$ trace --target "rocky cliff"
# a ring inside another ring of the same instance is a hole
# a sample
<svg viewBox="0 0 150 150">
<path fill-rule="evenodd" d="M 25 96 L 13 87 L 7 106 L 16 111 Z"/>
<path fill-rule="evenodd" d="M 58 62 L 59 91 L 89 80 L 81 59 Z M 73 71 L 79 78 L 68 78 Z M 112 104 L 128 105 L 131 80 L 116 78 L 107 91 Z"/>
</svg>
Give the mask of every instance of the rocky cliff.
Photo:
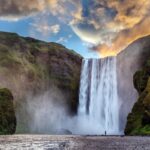
<svg viewBox="0 0 150 150">
<path fill-rule="evenodd" d="M 134 76 L 134 85 L 139 94 L 139 97 L 137 101 L 134 105 L 132 111 L 128 116 L 127 123 L 125 130 L 125 134 L 128 135 L 150 135 L 150 59 L 149 59 L 142 69 L 136 72 Z"/>
<path fill-rule="evenodd" d="M 9 134 L 14 134 L 16 130 L 16 120 L 14 108 L 13 103 L 13 97 L 11 93 L 8 89 L 0 89 L 0 135 Z"/>
<path fill-rule="evenodd" d="M 118 54 L 117 58 L 118 84 L 118 91 L 121 108 L 120 109 L 120 127 L 123 131 L 124 130 L 126 122 L 126 119 L 128 114 L 131 110 L 134 104 L 137 100 L 138 96 L 138 94 L 134 87 L 133 82 L 133 76 L 137 70 L 139 70 L 145 63 L 150 56 L 150 36 L 148 36 L 137 40 L 131 44 L 125 49 L 120 53 Z"/>
<path fill-rule="evenodd" d="M 17 127 L 18 132 L 22 132 L 27 126 L 28 120 L 31 120 L 30 115 L 26 108 L 29 101 L 29 96 L 30 98 L 31 102 L 36 95 L 43 95 L 43 91 L 49 91 L 50 88 L 51 95 L 55 90 L 51 90 L 56 89 L 62 94 L 64 98 L 59 98 L 61 102 L 60 105 L 64 102 L 67 107 L 68 111 L 72 114 L 76 112 L 77 107 L 78 103 L 78 93 L 81 67 L 82 57 L 76 53 L 72 50 L 70 50 L 59 44 L 53 43 L 49 43 L 37 40 L 27 37 L 21 37 L 14 33 L 0 32 L 0 87 L 7 88 L 11 90 L 15 100 L 15 104 L 17 119 L 18 126 Z"/>
</svg>

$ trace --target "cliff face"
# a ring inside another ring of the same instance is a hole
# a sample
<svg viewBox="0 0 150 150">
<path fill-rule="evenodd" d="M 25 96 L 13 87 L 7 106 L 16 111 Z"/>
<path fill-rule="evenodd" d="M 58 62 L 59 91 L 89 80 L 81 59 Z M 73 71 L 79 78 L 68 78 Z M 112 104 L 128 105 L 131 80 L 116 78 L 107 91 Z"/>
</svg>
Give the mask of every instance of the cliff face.
<svg viewBox="0 0 150 150">
<path fill-rule="evenodd" d="M 16 120 L 14 108 L 13 103 L 13 97 L 11 93 L 8 89 L 0 89 L 0 135 L 9 134 L 14 134 L 16 129 Z"/>
<path fill-rule="evenodd" d="M 119 127 L 123 130 L 124 130 L 126 122 L 126 119 L 128 114 L 131 110 L 134 104 L 137 100 L 138 96 L 138 94 L 134 87 L 133 82 L 133 76 L 137 70 L 138 70 L 144 65 L 146 61 L 150 56 L 150 36 L 148 36 L 137 40 L 131 44 L 117 56 L 117 71 L 118 77 L 118 91 L 121 108 L 120 109 L 120 120 L 121 126 Z"/>
<path fill-rule="evenodd" d="M 128 135 L 150 135 L 150 60 L 149 60 L 142 69 L 136 72 L 134 76 L 134 85 L 139 94 L 139 96 L 138 100 L 134 105 L 132 111 L 128 116 L 127 123 L 125 130 L 125 134 Z"/>
<path fill-rule="evenodd" d="M 67 104 L 68 111 L 72 114 L 76 112 L 78 101 L 78 92 L 79 86 L 82 57 L 71 50 L 69 50 L 63 46 L 59 44 L 53 43 L 48 43 L 37 40 L 30 38 L 26 38 L 18 36 L 17 34 L 11 33 L 0 32 L 0 87 L 7 88 L 11 90 L 14 97 L 15 101 L 17 120 L 18 124 L 21 126 L 31 118 L 27 118 L 26 101 L 30 94 L 30 97 L 41 94 L 45 91 L 49 91 L 49 89 L 57 88 L 62 94 L 65 98 L 64 103 Z M 23 118 L 25 118 L 23 122 Z M 23 128 L 25 127 L 18 127 Z M 17 130 L 23 130 L 19 129 Z"/>
</svg>

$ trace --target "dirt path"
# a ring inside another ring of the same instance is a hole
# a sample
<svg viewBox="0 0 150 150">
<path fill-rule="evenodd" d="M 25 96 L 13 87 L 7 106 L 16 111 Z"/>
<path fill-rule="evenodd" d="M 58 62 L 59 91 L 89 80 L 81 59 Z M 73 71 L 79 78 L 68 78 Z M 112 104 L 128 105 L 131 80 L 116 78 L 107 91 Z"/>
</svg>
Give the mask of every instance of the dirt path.
<svg viewBox="0 0 150 150">
<path fill-rule="evenodd" d="M 0 136 L 0 150 L 150 150 L 150 137 L 129 137 L 101 136 L 59 136 L 39 135 L 13 135 L 11 136 Z"/>
</svg>

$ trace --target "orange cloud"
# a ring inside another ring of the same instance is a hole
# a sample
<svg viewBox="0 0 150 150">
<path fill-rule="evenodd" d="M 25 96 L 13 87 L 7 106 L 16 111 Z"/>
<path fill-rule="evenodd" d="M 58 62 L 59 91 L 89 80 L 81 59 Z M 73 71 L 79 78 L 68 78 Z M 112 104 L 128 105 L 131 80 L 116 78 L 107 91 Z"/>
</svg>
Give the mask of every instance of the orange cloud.
<svg viewBox="0 0 150 150">
<path fill-rule="evenodd" d="M 101 57 L 109 56 L 112 55 L 116 55 L 122 50 L 135 40 L 139 38 L 150 34 L 150 27 L 149 29 L 150 21 L 150 0 L 89 0 L 89 5 L 85 6 L 82 6 L 81 0 L 23 0 L 25 1 L 19 0 L 0 0 L 0 18 L 12 19 L 16 19 L 21 18 L 25 16 L 29 16 L 36 13 L 43 12 L 38 22 L 36 16 L 35 19 L 36 27 L 39 28 L 39 32 L 44 30 L 40 30 L 40 27 L 43 27 L 46 32 L 50 31 L 48 21 L 51 16 L 56 17 L 58 22 L 54 24 L 63 23 L 71 26 L 73 30 L 80 39 L 90 44 L 99 52 Z M 88 13 L 83 15 L 83 9 L 86 8 Z M 59 30 L 58 26 L 52 26 L 56 31 Z"/>
<path fill-rule="evenodd" d="M 150 27 L 149 29 L 150 21 L 150 1 L 148 0 L 114 0 L 104 1 L 106 0 L 94 0 L 93 2 L 94 4 L 89 6 L 88 10 L 89 14 L 89 15 L 79 20 L 76 19 L 73 25 L 73 28 L 76 34 L 84 41 L 89 43 L 94 44 L 93 49 L 98 51 L 99 52 L 101 57 L 111 56 L 112 55 L 116 55 L 122 50 L 135 40 L 139 38 L 150 34 Z"/>
<path fill-rule="evenodd" d="M 150 18 L 148 17 L 147 17 L 144 19 L 138 24 L 132 28 L 127 30 L 122 30 L 124 31 L 120 32 L 111 45 L 107 45 L 107 44 L 100 45 L 96 47 L 96 50 L 100 52 L 101 57 L 104 57 L 112 55 L 116 55 L 130 44 L 134 41 L 144 36 L 150 35 L 150 27 L 149 29 L 150 23 Z"/>
</svg>

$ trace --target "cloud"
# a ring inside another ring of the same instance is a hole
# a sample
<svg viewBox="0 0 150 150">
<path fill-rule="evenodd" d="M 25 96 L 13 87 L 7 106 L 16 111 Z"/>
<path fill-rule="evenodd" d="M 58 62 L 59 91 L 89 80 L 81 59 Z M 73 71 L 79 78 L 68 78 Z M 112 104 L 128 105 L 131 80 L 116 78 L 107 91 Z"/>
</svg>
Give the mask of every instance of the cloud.
<svg viewBox="0 0 150 150">
<path fill-rule="evenodd" d="M 53 16 L 57 16 L 57 18 L 65 20 L 70 20 L 72 16 L 78 8 L 80 1 L 81 0 L 71 0 L 73 1 L 67 0 L 60 0 L 62 1 L 56 0 L 0 0 L 0 19 L 11 20 L 18 20 L 25 17 L 45 11 L 50 12 Z"/>
<path fill-rule="evenodd" d="M 38 14 L 35 18 L 35 20 L 32 25 L 37 32 L 41 32 L 42 34 L 47 35 L 47 33 L 52 33 L 56 34 L 60 29 L 59 25 L 63 24 L 70 25 L 74 32 L 79 36 L 82 41 L 87 42 L 93 46 L 93 49 L 99 52 L 103 56 L 115 55 L 118 53 L 136 39 L 150 34 L 149 23 L 150 25 L 150 1 L 148 0 L 101 0 L 39 0 L 19 0 L 0 0 L 0 19 L 11 19 L 16 20 L 27 16 L 31 16 L 38 13 L 42 19 L 38 19 Z M 59 41 L 64 41 L 62 37 Z M 53 21 L 56 20 L 55 24 Z M 53 23 L 50 23 L 51 20 Z"/>
<path fill-rule="evenodd" d="M 50 27 L 50 31 L 55 34 L 56 34 L 60 31 L 60 27 L 57 23 L 56 25 L 54 25 Z"/>
<path fill-rule="evenodd" d="M 56 42 L 60 43 L 64 43 L 68 42 L 71 37 L 72 39 L 72 35 L 71 34 L 66 37 L 60 37 Z"/>
<path fill-rule="evenodd" d="M 29 24 L 33 27 L 31 28 L 35 28 L 33 29 L 37 31 L 35 32 L 42 33 L 44 34 L 42 35 L 48 36 L 46 35 L 57 34 L 60 30 L 60 25 L 56 24 L 54 25 L 50 25 L 46 22 L 43 22 L 40 24 L 33 23 Z"/>
<path fill-rule="evenodd" d="M 45 0 L 45 5 L 46 5 L 44 10 L 33 17 L 33 22 L 30 30 L 31 36 L 35 36 L 34 37 L 40 33 L 44 39 L 51 35 L 53 29 L 56 34 L 59 29 L 60 31 L 61 26 L 67 26 L 67 28 L 71 26 L 68 26 L 70 21 L 74 18 L 74 14 L 76 14 L 76 13 L 80 7 L 79 8 L 80 2 L 80 0 L 71 0 L 73 1 L 67 0 L 60 0 L 62 1 L 56 0 Z M 67 37 L 59 37 L 61 38 L 57 41 L 63 43 L 68 41 L 69 38 Z M 54 25 L 57 24 L 57 26 L 51 26 Z M 58 26 L 59 24 L 59 28 Z"/>
<path fill-rule="evenodd" d="M 102 57 L 111 55 L 115 55 L 121 51 L 122 49 L 126 47 L 135 40 L 143 36 L 148 35 L 150 34 L 149 23 L 150 25 L 150 1 L 144 0 L 108 0 L 110 1 L 102 0 L 90 0 L 92 1 L 87 1 L 88 5 L 83 4 L 83 7 L 82 12 L 80 12 L 80 17 L 76 17 L 72 20 L 71 25 L 74 31 L 83 41 L 91 43 L 93 46 L 94 44 L 93 49 L 99 51 Z"/>
<path fill-rule="evenodd" d="M 131 29 L 124 30 L 118 33 L 116 38 L 113 40 L 111 45 L 110 46 L 106 44 L 100 44 L 97 46 L 92 48 L 97 51 L 98 51 L 103 55 L 102 57 L 108 56 L 111 55 L 115 55 L 117 54 L 125 48 L 130 44 L 136 40 L 140 38 L 145 36 L 150 35 L 150 30 L 149 26 L 150 22 L 150 18 L 144 18 L 142 21 Z"/>
<path fill-rule="evenodd" d="M 64 8 L 64 5 L 66 5 L 66 0 L 62 0 L 62 2 L 60 2 L 57 0 L 0 0 L 0 18 L 3 19 L 8 20 L 19 19 L 27 16 L 31 16 L 32 15 L 46 10 L 46 9 L 50 11 L 53 15 L 57 15 L 59 11 L 59 14 L 63 14 L 67 11 L 63 11 L 67 8 Z"/>
<path fill-rule="evenodd" d="M 16 20 L 24 16 L 32 15 L 38 12 L 43 10 L 45 7 L 45 3 L 43 1 L 35 0 L 23 0 L 25 1 L 21 0 L 0 0 L 0 17 L 1 19 Z"/>
</svg>

